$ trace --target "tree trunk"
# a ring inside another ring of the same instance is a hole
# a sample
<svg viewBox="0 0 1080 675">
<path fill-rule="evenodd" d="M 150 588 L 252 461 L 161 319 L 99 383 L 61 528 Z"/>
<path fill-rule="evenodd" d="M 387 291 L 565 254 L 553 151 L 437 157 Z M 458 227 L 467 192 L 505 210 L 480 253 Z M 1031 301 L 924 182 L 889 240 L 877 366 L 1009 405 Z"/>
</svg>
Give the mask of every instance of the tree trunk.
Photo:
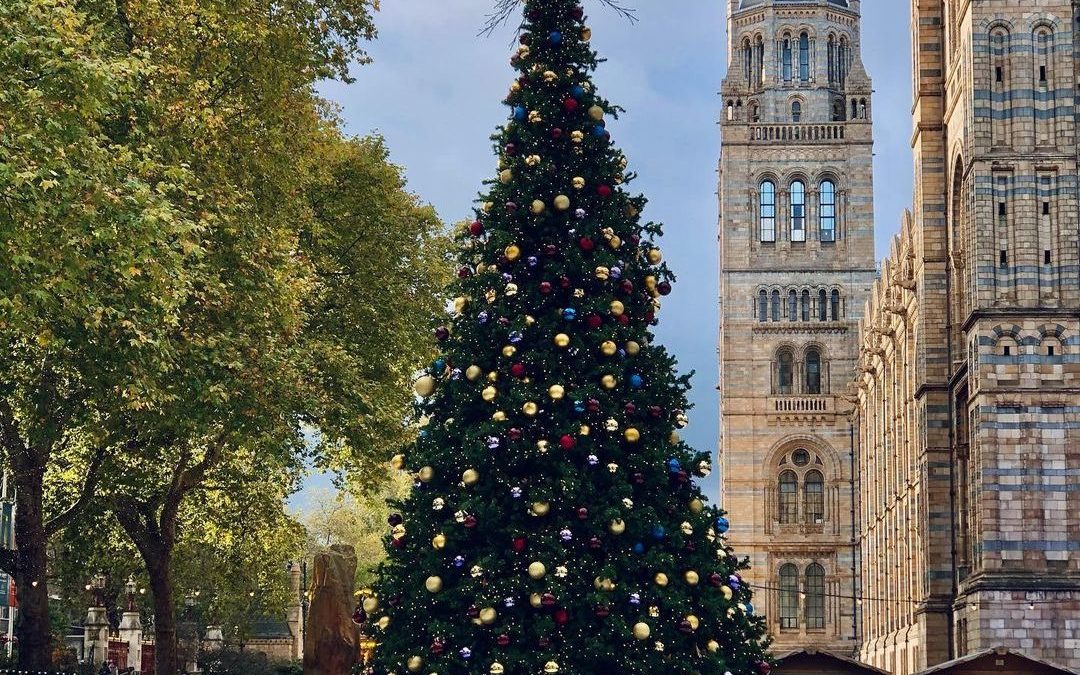
<svg viewBox="0 0 1080 675">
<path fill-rule="evenodd" d="M 20 670 L 43 671 L 51 669 L 52 641 L 47 586 L 47 539 L 44 527 L 42 485 L 43 472 L 29 471 L 30 475 L 16 476 L 17 491 L 15 521 L 15 538 L 17 543 L 16 568 L 13 575 L 17 591 L 19 621 L 17 625 L 18 649 L 18 666 Z"/>
<path fill-rule="evenodd" d="M 171 575 L 171 559 L 172 551 L 163 546 L 154 560 L 146 559 L 146 564 L 149 576 L 153 602 L 155 637 L 155 675 L 174 675 L 178 674 L 177 625 Z"/>
</svg>

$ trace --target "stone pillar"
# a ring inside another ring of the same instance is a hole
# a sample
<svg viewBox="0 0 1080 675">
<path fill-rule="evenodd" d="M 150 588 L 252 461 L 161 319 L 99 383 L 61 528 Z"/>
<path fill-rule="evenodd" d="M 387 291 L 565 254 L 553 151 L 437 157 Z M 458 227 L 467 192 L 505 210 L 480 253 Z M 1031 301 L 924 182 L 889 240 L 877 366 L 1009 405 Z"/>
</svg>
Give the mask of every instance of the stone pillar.
<svg viewBox="0 0 1080 675">
<path fill-rule="evenodd" d="M 126 611 L 122 617 L 119 628 L 119 638 L 128 645 L 128 653 L 126 666 L 140 673 L 142 662 L 142 641 L 143 633 L 140 613 L 136 611 Z M 126 664 L 116 664 L 122 668 Z"/>
<path fill-rule="evenodd" d="M 305 635 L 304 654 L 304 675 L 347 675 L 356 663 L 358 655 L 358 629 L 352 618 L 355 602 L 353 595 L 354 583 L 357 560 L 353 546 L 335 545 L 328 550 L 315 556 L 308 630 Z"/>
<path fill-rule="evenodd" d="M 294 660 L 302 660 L 304 652 L 304 635 L 301 578 L 301 563 L 293 562 L 289 565 L 290 585 L 290 590 L 292 602 L 288 607 L 287 616 L 287 622 L 292 639 L 292 644 L 290 648 L 290 658 Z"/>
<path fill-rule="evenodd" d="M 224 643 L 223 632 L 221 626 L 215 625 L 207 626 L 206 635 L 203 642 L 207 651 L 218 651 L 223 648 Z"/>
<path fill-rule="evenodd" d="M 109 626 L 106 607 L 89 607 L 84 629 L 84 658 L 91 663 L 100 664 L 106 661 L 108 657 Z"/>
</svg>

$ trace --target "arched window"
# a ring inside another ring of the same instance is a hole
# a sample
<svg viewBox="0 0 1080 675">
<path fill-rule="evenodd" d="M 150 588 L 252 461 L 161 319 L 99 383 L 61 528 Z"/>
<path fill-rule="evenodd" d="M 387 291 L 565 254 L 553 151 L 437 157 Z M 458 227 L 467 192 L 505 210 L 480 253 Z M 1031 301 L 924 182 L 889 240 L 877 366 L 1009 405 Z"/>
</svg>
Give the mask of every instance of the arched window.
<svg viewBox="0 0 1080 675">
<path fill-rule="evenodd" d="M 775 185 L 772 181 L 766 180 L 761 184 L 760 195 L 760 238 L 762 242 L 771 243 L 776 241 L 776 189 Z M 754 109 L 756 112 L 756 104 L 754 104 Z"/>
<path fill-rule="evenodd" d="M 779 352 L 777 363 L 777 375 L 778 393 L 783 394 L 789 394 L 793 393 L 794 366 L 794 358 L 792 352 L 786 349 Z"/>
<path fill-rule="evenodd" d="M 801 122 L 802 109 L 802 105 L 800 101 L 796 100 L 791 103 L 791 118 L 793 123 L 797 123 Z"/>
<path fill-rule="evenodd" d="M 805 598 L 806 614 L 806 628 L 812 630 L 820 630 L 825 628 L 825 569 L 816 563 L 808 566 L 806 572 Z"/>
<path fill-rule="evenodd" d="M 758 315 L 759 321 L 765 323 L 768 319 L 768 294 L 766 290 L 762 290 L 759 292 L 758 305 Z"/>
<path fill-rule="evenodd" d="M 743 42 L 743 51 L 744 71 L 746 80 L 749 86 L 753 84 L 753 48 L 750 39 L 746 38 Z"/>
<path fill-rule="evenodd" d="M 794 290 L 790 290 L 788 297 L 788 319 L 793 322 L 798 320 L 798 307 L 797 292 Z"/>
<path fill-rule="evenodd" d="M 830 85 L 835 84 L 836 80 L 836 69 L 835 65 L 836 61 L 836 48 L 835 35 L 829 34 L 827 42 L 827 71 L 828 81 Z"/>
<path fill-rule="evenodd" d="M 797 522 L 798 516 L 798 508 L 797 504 L 798 494 L 798 481 L 795 472 L 789 470 L 783 472 L 779 477 L 778 508 L 779 522 L 783 524 L 793 524 Z"/>
<path fill-rule="evenodd" d="M 754 68 L 753 84 L 758 88 L 762 86 L 764 81 L 763 68 L 765 53 L 764 42 L 762 37 L 758 36 L 755 43 Z"/>
<path fill-rule="evenodd" d="M 790 35 L 785 34 L 781 42 L 782 80 L 786 83 L 791 83 L 793 76 L 793 62 L 792 41 Z"/>
<path fill-rule="evenodd" d="M 846 83 L 848 52 L 848 42 L 846 36 L 840 38 L 837 60 L 837 77 L 840 87 L 844 87 Z"/>
<path fill-rule="evenodd" d="M 824 481 L 822 473 L 816 470 L 811 470 L 805 475 L 804 484 L 805 518 L 807 523 L 814 524 L 823 523 L 825 518 L 824 507 Z"/>
<path fill-rule="evenodd" d="M 755 102 L 749 103 L 749 113 L 750 121 L 755 122 L 759 122 L 760 118 L 759 105 Z"/>
<path fill-rule="evenodd" d="M 791 184 L 790 191 L 791 221 L 791 241 L 796 242 L 806 242 L 805 185 L 802 181 L 795 181 Z"/>
<path fill-rule="evenodd" d="M 841 122 L 845 121 L 845 107 L 842 100 L 836 100 L 833 104 L 832 121 L 837 122 Z"/>
<path fill-rule="evenodd" d="M 858 115 L 858 103 L 856 99 L 851 99 L 851 120 L 857 119 Z"/>
<path fill-rule="evenodd" d="M 806 322 L 810 321 L 810 294 L 808 290 L 804 290 L 801 297 L 801 317 L 802 321 Z"/>
<path fill-rule="evenodd" d="M 798 599 L 799 578 L 797 566 L 791 564 L 785 564 L 779 569 L 780 629 L 794 629 L 798 627 L 799 604 Z"/>
<path fill-rule="evenodd" d="M 808 83 L 810 79 L 810 43 L 808 33 L 802 32 L 799 38 L 800 78 L 801 82 Z"/>
<path fill-rule="evenodd" d="M 833 290 L 830 299 L 830 313 L 832 321 L 840 321 L 840 294 L 838 290 Z"/>
<path fill-rule="evenodd" d="M 805 393 L 817 395 L 822 393 L 822 369 L 821 356 L 819 351 L 815 349 L 809 349 L 806 354 L 806 360 L 805 362 L 806 372 Z"/>
<path fill-rule="evenodd" d="M 827 320 L 827 292 L 823 289 L 819 291 L 818 304 L 818 320 L 823 322 Z"/>
<path fill-rule="evenodd" d="M 781 314 L 780 301 L 780 294 L 778 290 L 773 290 L 771 296 L 771 318 L 773 322 L 779 322 Z"/>
<path fill-rule="evenodd" d="M 836 229 L 836 191 L 835 184 L 830 180 L 825 180 L 820 184 L 819 205 L 819 217 L 820 241 L 825 242 L 834 242 Z"/>
<path fill-rule="evenodd" d="M 1052 35 L 1048 27 L 1039 27 L 1035 33 L 1035 40 L 1036 76 L 1037 85 L 1041 88 L 1046 89 L 1050 80 L 1051 72 L 1050 63 Z"/>
</svg>

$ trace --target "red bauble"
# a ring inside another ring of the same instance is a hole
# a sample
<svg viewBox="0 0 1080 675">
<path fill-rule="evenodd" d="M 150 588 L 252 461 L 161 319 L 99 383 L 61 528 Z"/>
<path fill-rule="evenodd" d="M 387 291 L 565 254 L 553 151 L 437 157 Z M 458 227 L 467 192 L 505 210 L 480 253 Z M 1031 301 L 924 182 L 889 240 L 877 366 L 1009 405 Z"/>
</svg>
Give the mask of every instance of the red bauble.
<svg viewBox="0 0 1080 675">
<path fill-rule="evenodd" d="M 504 147 L 504 152 L 508 155 L 512 156 L 516 154 L 517 149 L 515 143 L 507 143 Z"/>
<path fill-rule="evenodd" d="M 562 276 L 559 281 L 560 287 L 564 289 L 568 289 L 571 287 L 572 283 L 571 279 L 566 276 Z"/>
<path fill-rule="evenodd" d="M 527 32 L 523 32 L 519 37 L 519 42 L 522 44 L 527 44 L 530 38 L 531 38 L 531 34 Z"/>
<path fill-rule="evenodd" d="M 511 374 L 515 377 L 519 379 L 525 377 L 526 373 L 526 368 L 524 364 L 520 363 L 516 363 L 511 366 Z"/>
<path fill-rule="evenodd" d="M 617 317 L 617 322 L 621 325 L 626 327 L 629 323 L 630 317 L 626 314 L 622 314 Z"/>
<path fill-rule="evenodd" d="M 571 9 L 569 13 L 571 18 L 579 21 L 583 19 L 584 15 L 584 11 L 582 7 L 578 6 Z"/>
<path fill-rule="evenodd" d="M 501 647 L 505 647 L 509 646 L 511 641 L 509 636 L 506 634 L 500 634 L 497 638 L 497 644 Z"/>
<path fill-rule="evenodd" d="M 634 288 L 633 283 L 629 280 L 624 280 L 621 284 L 621 289 L 624 293 L 629 295 L 633 292 Z"/>
<path fill-rule="evenodd" d="M 564 109 L 568 112 L 573 112 L 580 106 L 577 100 L 571 97 L 567 97 L 563 102 Z"/>
<path fill-rule="evenodd" d="M 724 579 L 719 573 L 714 572 L 709 575 L 709 584 L 715 587 L 720 587 L 723 583 Z"/>
<path fill-rule="evenodd" d="M 445 650 L 445 641 L 441 638 L 435 638 L 432 643 L 431 647 L 431 651 L 434 655 L 438 656 L 443 654 Z"/>
<path fill-rule="evenodd" d="M 517 441 L 522 438 L 523 432 L 518 428 L 511 428 L 508 433 L 509 438 L 513 441 Z"/>
<path fill-rule="evenodd" d="M 599 605 L 595 608 L 594 612 L 597 617 L 603 619 L 608 617 L 610 613 L 610 608 L 605 605 Z"/>
<path fill-rule="evenodd" d="M 558 252 L 558 247 L 553 244 L 548 244 L 544 246 L 543 252 L 546 256 L 550 257 L 554 257 Z"/>
<path fill-rule="evenodd" d="M 592 252 L 595 248 L 595 242 L 589 237 L 581 237 L 579 241 L 579 245 L 582 250 L 588 252 Z"/>
<path fill-rule="evenodd" d="M 566 624 L 570 618 L 566 609 L 561 608 L 556 610 L 553 614 L 553 619 L 556 624 L 561 626 Z"/>
<path fill-rule="evenodd" d="M 402 549 L 405 545 L 405 537 L 399 538 L 391 538 L 391 545 L 396 549 Z"/>
<path fill-rule="evenodd" d="M 594 550 L 598 550 L 602 548 L 602 543 L 599 537 L 594 536 L 589 540 L 590 549 Z"/>
<path fill-rule="evenodd" d="M 513 213 L 517 211 L 518 206 L 515 202 L 511 201 L 507 201 L 505 205 L 505 209 L 509 212 Z"/>
<path fill-rule="evenodd" d="M 557 603 L 557 599 L 553 594 L 549 593 L 544 593 L 541 597 L 541 602 L 542 606 L 548 608 L 553 607 Z"/>
<path fill-rule="evenodd" d="M 561 437 L 560 441 L 560 445 L 563 449 L 568 451 L 573 449 L 576 445 L 576 440 L 571 434 L 566 434 Z"/>
<path fill-rule="evenodd" d="M 688 620 L 684 619 L 679 622 L 678 627 L 681 632 L 688 634 L 693 632 L 693 628 L 691 624 Z"/>
<path fill-rule="evenodd" d="M 467 612 L 467 616 L 471 618 L 478 618 L 480 614 L 480 610 L 477 606 L 473 605 L 468 608 Z"/>
<path fill-rule="evenodd" d="M 599 185 L 597 188 L 597 194 L 602 198 L 607 198 L 611 196 L 612 192 L 612 187 L 605 185 Z"/>
<path fill-rule="evenodd" d="M 469 231 L 472 236 L 477 237 L 483 234 L 484 230 L 482 223 L 478 221 L 473 221 L 469 226 Z"/>
<path fill-rule="evenodd" d="M 762 662 L 758 664 L 758 670 L 761 675 L 768 675 L 771 671 L 771 666 L 766 662 Z"/>
<path fill-rule="evenodd" d="M 628 415 L 632 415 L 636 414 L 637 410 L 636 405 L 631 402 L 625 404 L 624 408 L 624 412 Z"/>
<path fill-rule="evenodd" d="M 459 269 L 458 274 L 459 278 L 463 278 L 462 279 L 470 277 L 473 273 L 471 268 L 467 266 L 464 266 Z"/>
<path fill-rule="evenodd" d="M 600 328 L 603 322 L 603 318 L 596 314 L 589 314 L 586 319 L 586 323 L 589 328 L 594 330 Z"/>
<path fill-rule="evenodd" d="M 679 471 L 675 476 L 677 482 L 681 484 L 688 483 L 689 477 L 686 471 Z"/>
<path fill-rule="evenodd" d="M 527 546 L 527 540 L 523 537 L 517 537 L 513 539 L 512 547 L 514 551 L 519 553 L 524 552 Z"/>
<path fill-rule="evenodd" d="M 585 507 L 579 507 L 576 511 L 577 516 L 579 520 L 584 520 L 588 519 L 589 513 L 588 509 Z"/>
<path fill-rule="evenodd" d="M 595 399 L 589 399 L 587 402 L 587 410 L 592 413 L 599 412 L 600 408 L 600 402 Z"/>
<path fill-rule="evenodd" d="M 476 517 L 472 515 L 469 515 L 465 517 L 463 524 L 466 528 L 471 529 L 476 527 L 477 521 Z"/>
<path fill-rule="evenodd" d="M 551 133 L 553 138 L 557 139 L 561 138 L 563 134 L 563 130 L 557 127 L 553 128 Z"/>
<path fill-rule="evenodd" d="M 544 281 L 539 285 L 539 289 L 542 294 L 546 295 L 551 293 L 553 289 L 551 282 Z"/>
<path fill-rule="evenodd" d="M 672 286 L 668 281 L 664 281 L 657 285 L 657 291 L 663 296 L 669 295 L 672 291 Z"/>
<path fill-rule="evenodd" d="M 659 406 L 653 405 L 654 406 L 649 406 L 648 410 L 650 417 L 658 418 L 662 417 L 663 413 L 663 409 Z"/>
<path fill-rule="evenodd" d="M 652 324 L 655 320 L 655 312 L 651 310 L 645 313 L 645 319 L 647 323 Z"/>
</svg>

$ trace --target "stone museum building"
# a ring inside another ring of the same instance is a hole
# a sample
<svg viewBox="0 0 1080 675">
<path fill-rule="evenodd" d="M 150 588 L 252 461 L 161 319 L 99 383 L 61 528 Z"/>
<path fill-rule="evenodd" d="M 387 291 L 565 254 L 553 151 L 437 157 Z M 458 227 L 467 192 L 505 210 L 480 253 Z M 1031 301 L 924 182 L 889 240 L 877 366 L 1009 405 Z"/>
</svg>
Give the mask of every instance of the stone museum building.
<svg viewBox="0 0 1080 675">
<path fill-rule="evenodd" d="M 1080 75 L 1080 4 L 1069 0 L 912 0 L 915 192 L 890 256 L 879 268 L 874 259 L 872 85 L 862 61 L 859 0 L 728 0 L 728 72 L 722 86 L 719 235 L 721 307 L 720 353 L 722 501 L 732 517 L 731 542 L 750 557 L 758 612 L 767 615 L 777 652 L 823 654 L 836 665 L 853 658 L 880 671 L 908 675 L 998 648 L 1073 671 L 1080 668 L 1080 195 L 1078 187 L 1077 80 Z"/>
</svg>

